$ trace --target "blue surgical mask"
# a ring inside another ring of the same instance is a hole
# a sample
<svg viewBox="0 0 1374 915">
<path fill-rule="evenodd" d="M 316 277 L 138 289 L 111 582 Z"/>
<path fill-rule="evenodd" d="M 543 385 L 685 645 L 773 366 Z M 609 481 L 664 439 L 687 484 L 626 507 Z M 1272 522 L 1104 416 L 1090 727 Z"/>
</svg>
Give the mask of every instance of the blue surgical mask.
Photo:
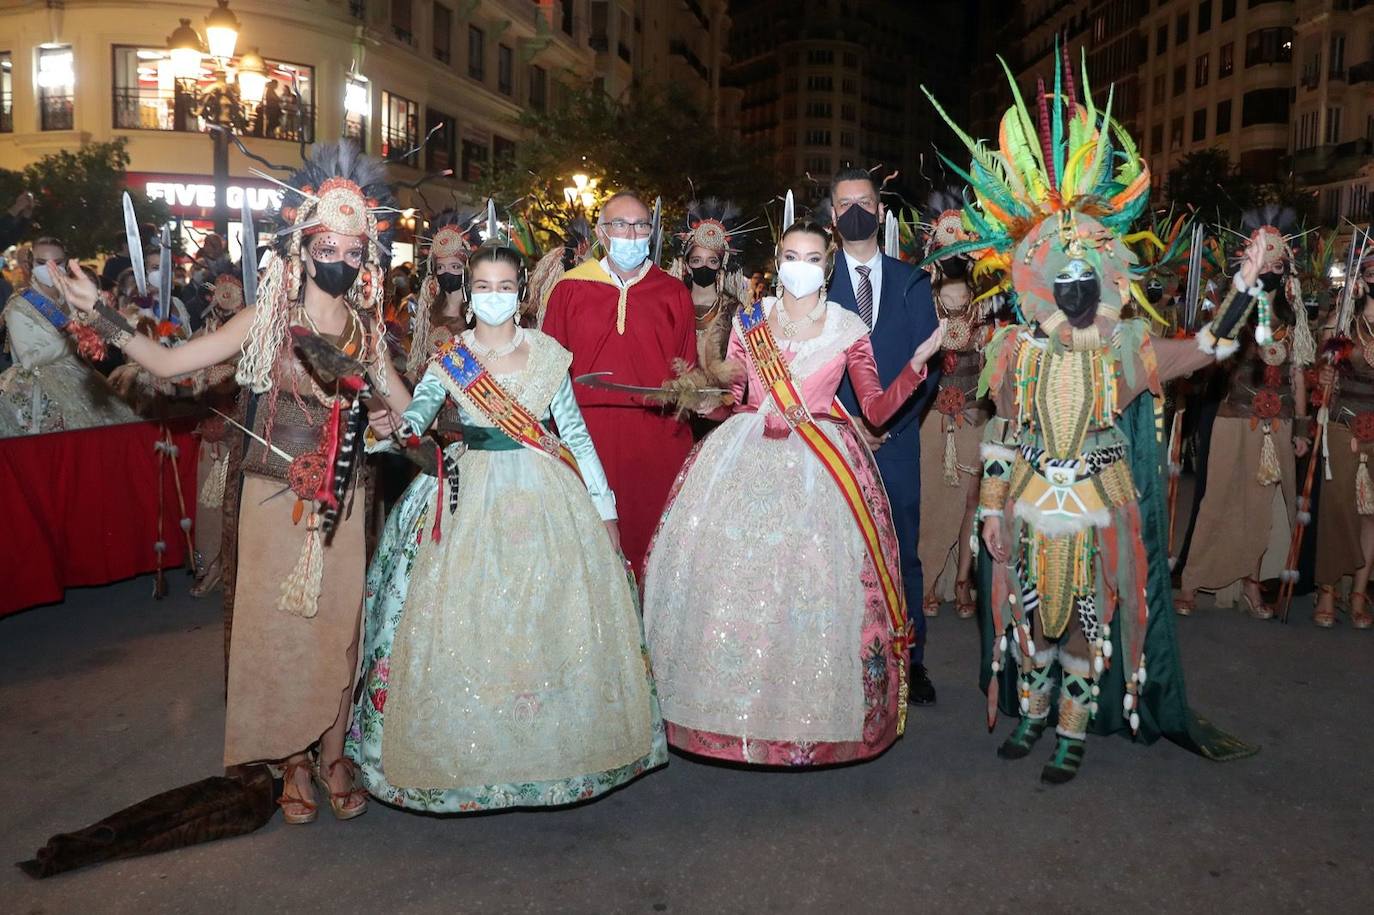
<svg viewBox="0 0 1374 915">
<path fill-rule="evenodd" d="M 471 295 L 471 306 L 479 321 L 489 325 L 500 325 L 510 321 L 514 316 L 518 308 L 518 294 L 513 292 L 478 292 Z"/>
<path fill-rule="evenodd" d="M 638 268 L 649 255 L 649 238 L 630 238 L 610 237 L 609 256 L 612 262 L 622 271 L 629 271 Z"/>
</svg>

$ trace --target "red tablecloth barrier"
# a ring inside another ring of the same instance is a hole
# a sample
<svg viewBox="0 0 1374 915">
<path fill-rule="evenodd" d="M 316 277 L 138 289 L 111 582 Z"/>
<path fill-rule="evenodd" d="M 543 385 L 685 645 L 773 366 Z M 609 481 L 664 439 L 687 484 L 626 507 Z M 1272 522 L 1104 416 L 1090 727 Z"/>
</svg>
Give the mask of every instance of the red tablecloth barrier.
<svg viewBox="0 0 1374 915">
<path fill-rule="evenodd" d="M 41 604 L 62 600 L 65 588 L 104 584 L 156 570 L 159 462 L 154 447 L 161 435 L 158 423 L 132 424 L 0 439 L 0 616 Z M 168 425 L 179 451 L 177 462 L 189 517 L 195 517 L 198 448 L 191 433 L 195 419 L 169 421 Z M 181 516 L 170 460 L 163 481 L 165 492 L 164 511 L 165 567 L 171 570 L 186 562 L 186 541 L 178 523 Z"/>
</svg>

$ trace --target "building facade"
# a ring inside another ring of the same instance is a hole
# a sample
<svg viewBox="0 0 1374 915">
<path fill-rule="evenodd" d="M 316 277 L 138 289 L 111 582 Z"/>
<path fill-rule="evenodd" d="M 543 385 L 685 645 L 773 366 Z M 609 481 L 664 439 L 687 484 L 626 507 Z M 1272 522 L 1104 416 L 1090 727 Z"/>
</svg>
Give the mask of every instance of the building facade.
<svg viewBox="0 0 1374 915">
<path fill-rule="evenodd" d="M 1318 194 L 1319 214 L 1324 221 L 1333 222 L 1342 217 L 1360 224 L 1371 220 L 1371 186 L 1374 182 L 1374 4 L 1366 0 L 1304 0 L 1297 4 L 1294 56 L 1298 79 L 1291 120 L 1294 176 Z"/>
<path fill-rule="evenodd" d="M 804 199 L 813 203 L 828 193 L 828 180 L 838 168 L 851 164 L 916 175 L 930 150 L 929 142 L 936 115 L 919 91 L 918 77 L 932 68 L 917 69 L 918 56 L 941 54 L 940 44 L 921 38 L 939 31 L 913 4 L 892 0 L 817 0 L 800 5 L 792 0 L 738 0 L 731 4 L 733 22 L 727 84 L 739 91 L 739 132 L 742 140 L 774 150 L 779 169 Z M 961 100 L 954 98 L 952 111 L 962 111 Z M 945 100 L 956 94 L 935 89 Z"/>
<path fill-rule="evenodd" d="M 674 4 L 635 0 L 233 0 L 229 7 L 239 23 L 238 45 L 228 57 L 205 55 L 188 65 L 170 50 L 181 19 L 203 36 L 215 1 L 154 3 L 19 0 L 0 10 L 0 167 L 17 169 L 42 156 L 89 141 L 128 139 L 130 185 L 168 200 L 174 213 L 203 230 L 216 196 L 211 179 L 213 145 L 202 131 L 207 103 L 226 118 L 249 149 L 275 163 L 299 161 L 298 144 L 349 136 L 389 162 L 400 183 L 451 169 L 452 176 L 425 186 L 430 201 L 471 200 L 478 180 L 521 141 L 521 113 L 559 106 L 572 87 L 593 83 L 615 93 L 671 76 L 706 111 L 721 111 L 720 72 L 729 26 L 724 0 L 683 0 Z M 265 210 L 276 196 L 272 185 L 249 172 L 256 163 L 231 150 L 228 202 L 235 215 L 243 197 Z M 220 92 L 226 79 L 237 84 L 241 103 Z M 404 230 L 416 228 L 407 217 L 397 254 L 409 253 Z M 403 205 L 421 205 L 418 194 L 402 189 Z M 671 6 L 674 14 L 644 16 L 644 9 Z"/>
</svg>

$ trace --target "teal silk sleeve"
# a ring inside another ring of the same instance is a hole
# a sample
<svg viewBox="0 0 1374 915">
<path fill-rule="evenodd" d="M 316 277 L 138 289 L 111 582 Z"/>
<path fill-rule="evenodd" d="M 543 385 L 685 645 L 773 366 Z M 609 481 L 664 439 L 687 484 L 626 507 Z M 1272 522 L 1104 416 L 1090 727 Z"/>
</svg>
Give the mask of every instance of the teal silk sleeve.
<svg viewBox="0 0 1374 915">
<path fill-rule="evenodd" d="M 435 369 L 430 369 L 414 389 L 410 406 L 402 416 L 404 421 L 416 435 L 424 434 L 435 420 L 447 396 L 447 391 L 442 382 L 431 374 Z"/>
<path fill-rule="evenodd" d="M 551 412 L 556 423 L 559 436 L 572 452 L 577 461 L 580 473 L 594 504 L 603 520 L 609 521 L 617 518 L 615 499 L 574 395 L 570 378 L 565 377 L 551 404 Z"/>
</svg>

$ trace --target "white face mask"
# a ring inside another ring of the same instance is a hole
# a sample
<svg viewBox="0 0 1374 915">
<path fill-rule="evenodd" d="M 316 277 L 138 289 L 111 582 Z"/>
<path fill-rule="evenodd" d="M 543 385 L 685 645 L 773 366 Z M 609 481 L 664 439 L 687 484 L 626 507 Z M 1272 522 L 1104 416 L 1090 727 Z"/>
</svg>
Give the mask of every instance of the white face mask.
<svg viewBox="0 0 1374 915">
<path fill-rule="evenodd" d="M 518 307 L 518 295 L 514 292 L 476 292 L 471 295 L 471 306 L 479 321 L 489 325 L 500 325 L 510 321 L 514 316 Z"/>
<path fill-rule="evenodd" d="M 824 270 L 820 265 L 803 261 L 785 261 L 778 267 L 778 277 L 785 290 L 795 298 L 803 298 L 819 290 L 824 282 Z"/>
<path fill-rule="evenodd" d="M 50 288 L 54 286 L 53 278 L 50 270 L 47 264 L 38 264 L 33 268 L 32 275 L 33 280 L 42 285 Z"/>
<path fill-rule="evenodd" d="M 160 286 L 160 269 L 155 268 L 147 272 L 147 277 L 148 285 L 153 288 L 156 288 Z"/>
</svg>

